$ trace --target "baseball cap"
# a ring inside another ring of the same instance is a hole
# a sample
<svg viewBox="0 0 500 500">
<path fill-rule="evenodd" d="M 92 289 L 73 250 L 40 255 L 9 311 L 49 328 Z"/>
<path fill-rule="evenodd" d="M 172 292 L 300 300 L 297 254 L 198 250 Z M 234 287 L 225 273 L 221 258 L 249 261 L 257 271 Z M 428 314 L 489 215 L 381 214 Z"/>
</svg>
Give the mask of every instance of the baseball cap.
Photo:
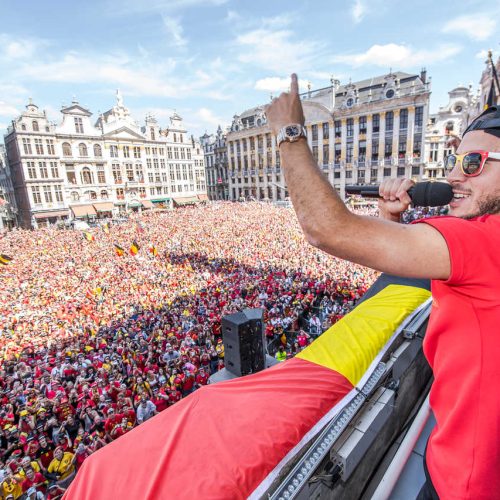
<svg viewBox="0 0 500 500">
<path fill-rule="evenodd" d="M 477 117 L 471 122 L 464 132 L 463 136 L 471 131 L 479 130 L 483 130 L 487 133 L 495 135 L 496 137 L 500 137 L 500 106 L 494 105 L 489 107 L 485 110 Z"/>
</svg>

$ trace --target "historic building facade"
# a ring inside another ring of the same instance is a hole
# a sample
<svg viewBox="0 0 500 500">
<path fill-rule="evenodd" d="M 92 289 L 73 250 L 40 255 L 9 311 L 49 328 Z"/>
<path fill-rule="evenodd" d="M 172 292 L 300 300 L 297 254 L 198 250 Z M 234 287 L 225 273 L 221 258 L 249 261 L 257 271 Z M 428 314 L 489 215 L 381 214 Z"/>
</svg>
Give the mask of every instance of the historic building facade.
<svg viewBox="0 0 500 500">
<path fill-rule="evenodd" d="M 4 137 L 21 227 L 32 227 L 79 218 L 90 220 L 150 208 L 194 203 L 207 199 L 202 148 L 187 134 L 180 116 L 174 113 L 167 128 L 161 128 L 154 117 L 147 116 L 143 127 L 138 126 L 123 103 L 121 95 L 118 91 L 116 105 L 93 122 L 91 112 L 76 102 L 62 108 L 62 122 L 57 125 L 49 122 L 45 113 L 30 101 L 25 112 L 14 121 Z"/>
<path fill-rule="evenodd" d="M 427 123 L 425 138 L 426 161 L 423 178 L 427 180 L 444 180 L 446 175 L 444 171 L 444 158 L 453 152 L 453 138 L 461 136 L 470 121 L 471 114 L 475 116 L 476 112 L 476 104 L 478 100 L 474 94 L 471 86 L 467 87 L 460 86 L 454 89 L 449 92 L 449 100 L 446 106 L 440 107 L 437 113 L 429 115 L 429 119 Z"/>
<path fill-rule="evenodd" d="M 4 146 L 0 144 L 0 232 L 10 229 L 16 225 L 17 211 L 13 187 L 12 185 L 9 166 Z"/>
<path fill-rule="evenodd" d="M 425 149 L 424 136 L 429 110 L 430 84 L 423 69 L 420 75 L 398 72 L 344 85 L 333 79 L 331 86 L 301 94 L 304 111 L 309 144 L 316 160 L 333 186 L 343 195 L 345 184 L 376 184 L 389 177 L 406 176 L 417 180 L 422 178 Z M 281 171 L 279 154 L 266 121 L 264 106 L 259 106 L 234 117 L 227 141 L 229 184 L 229 197 L 234 200 L 252 198 L 276 201 L 283 200 L 289 195 Z"/>
<path fill-rule="evenodd" d="M 206 178 L 208 195 L 210 200 L 229 200 L 228 177 L 228 172 L 226 136 L 223 132 L 221 127 L 219 126 L 215 135 L 204 134 L 200 139 L 204 150 L 205 158 Z"/>
</svg>

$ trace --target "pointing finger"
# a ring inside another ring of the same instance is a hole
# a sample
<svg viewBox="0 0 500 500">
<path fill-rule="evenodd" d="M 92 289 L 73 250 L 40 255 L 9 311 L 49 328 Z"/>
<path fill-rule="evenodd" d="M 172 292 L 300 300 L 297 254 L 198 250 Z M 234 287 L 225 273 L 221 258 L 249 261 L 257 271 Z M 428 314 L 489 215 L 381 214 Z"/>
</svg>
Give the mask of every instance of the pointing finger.
<svg viewBox="0 0 500 500">
<path fill-rule="evenodd" d="M 298 80 L 297 74 L 293 73 L 291 76 L 291 86 L 290 90 L 292 94 L 297 94 L 299 93 L 299 89 Z"/>
</svg>

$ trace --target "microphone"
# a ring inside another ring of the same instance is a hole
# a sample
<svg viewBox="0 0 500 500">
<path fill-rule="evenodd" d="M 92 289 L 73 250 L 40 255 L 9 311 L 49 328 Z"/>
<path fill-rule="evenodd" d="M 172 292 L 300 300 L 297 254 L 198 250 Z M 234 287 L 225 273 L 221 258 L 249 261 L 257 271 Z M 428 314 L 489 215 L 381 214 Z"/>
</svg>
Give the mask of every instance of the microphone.
<svg viewBox="0 0 500 500">
<path fill-rule="evenodd" d="M 407 191 L 411 199 L 414 206 L 426 206 L 430 207 L 443 206 L 449 204 L 453 197 L 453 192 L 450 184 L 439 182 L 421 182 L 416 184 Z M 348 194 L 355 194 L 370 198 L 379 198 L 379 186 L 375 185 L 347 185 L 344 190 Z"/>
</svg>

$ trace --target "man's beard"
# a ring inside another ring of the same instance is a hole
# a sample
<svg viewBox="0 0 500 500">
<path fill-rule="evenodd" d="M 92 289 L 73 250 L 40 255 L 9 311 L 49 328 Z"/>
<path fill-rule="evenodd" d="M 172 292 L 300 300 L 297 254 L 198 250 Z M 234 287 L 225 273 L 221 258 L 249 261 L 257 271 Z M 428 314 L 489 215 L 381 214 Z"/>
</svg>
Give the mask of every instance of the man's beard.
<svg viewBox="0 0 500 500">
<path fill-rule="evenodd" d="M 470 219 L 485 215 L 492 215 L 500 213 L 500 197 L 492 195 L 493 196 L 486 197 L 479 201 L 478 206 L 478 211 L 475 213 L 461 217 L 468 220 Z"/>
</svg>

